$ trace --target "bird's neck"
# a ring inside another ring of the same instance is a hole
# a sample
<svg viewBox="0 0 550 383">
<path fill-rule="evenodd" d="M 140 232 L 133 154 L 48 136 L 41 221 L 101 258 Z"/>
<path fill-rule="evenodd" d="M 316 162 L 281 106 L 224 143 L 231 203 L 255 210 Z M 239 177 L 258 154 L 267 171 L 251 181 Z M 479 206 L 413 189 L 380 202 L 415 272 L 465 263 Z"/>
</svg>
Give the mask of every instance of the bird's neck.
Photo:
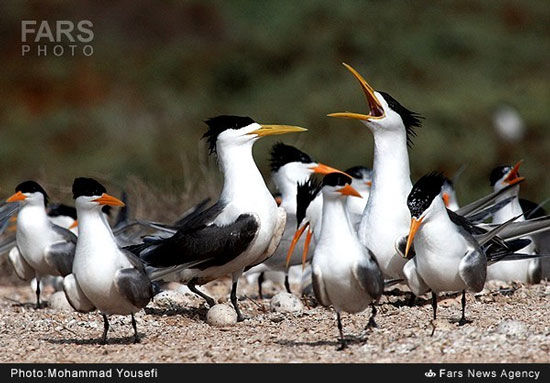
<svg viewBox="0 0 550 383">
<path fill-rule="evenodd" d="M 79 242 L 93 243 L 98 244 L 112 244 L 116 246 L 116 241 L 105 215 L 98 209 L 90 210 L 92 209 L 82 209 L 77 211 L 79 234 Z"/>
<path fill-rule="evenodd" d="M 43 204 L 38 204 L 34 205 L 28 204 L 21 207 L 18 214 L 17 223 L 18 229 L 24 229 L 25 227 L 32 226 L 33 228 L 40 227 L 47 227 L 49 224 L 49 220 L 45 208 Z"/>
<path fill-rule="evenodd" d="M 394 197 L 399 197 L 399 201 L 393 203 L 405 201 L 412 187 L 410 176 L 409 160 L 407 148 L 407 139 L 405 131 L 375 131 L 374 137 L 373 180 L 369 199 L 376 198 L 381 193 Z"/>
<path fill-rule="evenodd" d="M 420 240 L 429 247 L 433 247 L 446 242 L 455 235 L 461 235 L 457 227 L 451 220 L 448 214 L 444 203 L 440 197 L 435 197 L 439 200 L 434 201 L 435 205 L 432 206 L 432 210 L 430 213 L 429 219 L 425 219 L 424 223 L 420 227 L 416 236 L 415 241 Z"/>
<path fill-rule="evenodd" d="M 503 196 L 499 198 L 499 201 L 506 199 L 513 195 L 515 197 L 510 201 L 510 202 L 494 213 L 493 219 L 493 223 L 503 223 L 510 219 L 514 217 L 521 216 L 515 221 L 524 221 L 525 217 L 522 215 L 523 211 L 520 204 L 517 195 L 518 194 L 512 195 L 508 194 L 507 196 Z"/>
<path fill-rule="evenodd" d="M 236 201 L 244 198 L 267 194 L 271 196 L 262 176 L 254 161 L 252 154 L 252 142 L 248 144 L 221 146 L 217 148 L 218 158 L 220 168 L 224 176 L 224 183 L 220 197 L 221 200 L 228 201 Z"/>
<path fill-rule="evenodd" d="M 288 213 L 296 214 L 297 206 L 297 201 L 296 197 L 297 193 L 297 185 L 286 182 L 281 185 L 280 189 L 282 202 L 281 205 L 285 210 Z"/>
<path fill-rule="evenodd" d="M 337 237 L 339 241 L 354 235 L 354 230 L 348 215 L 346 207 L 345 198 L 324 197 L 323 201 L 322 222 L 321 227 L 320 240 L 325 240 L 329 241 Z"/>
</svg>

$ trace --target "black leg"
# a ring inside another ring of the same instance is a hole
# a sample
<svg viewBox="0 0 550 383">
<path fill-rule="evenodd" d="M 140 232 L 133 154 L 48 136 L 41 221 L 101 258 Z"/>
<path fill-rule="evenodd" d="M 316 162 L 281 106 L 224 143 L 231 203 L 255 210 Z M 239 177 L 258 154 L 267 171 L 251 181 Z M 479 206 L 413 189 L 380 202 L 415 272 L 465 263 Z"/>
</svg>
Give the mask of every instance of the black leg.
<svg viewBox="0 0 550 383">
<path fill-rule="evenodd" d="M 37 282 L 36 291 L 36 305 L 35 307 L 36 309 L 40 309 L 41 305 L 40 300 L 40 280 L 37 276 L 36 278 L 36 284 Z"/>
<path fill-rule="evenodd" d="M 416 301 L 416 296 L 415 294 L 411 292 L 410 295 L 408 302 L 408 306 L 411 307 L 413 307 Z"/>
<path fill-rule="evenodd" d="M 435 320 L 437 319 L 436 315 L 437 311 L 437 295 L 436 293 L 432 291 L 432 300 L 433 316 L 433 320 Z"/>
<path fill-rule="evenodd" d="M 468 321 L 465 317 L 466 296 L 465 290 L 463 290 L 462 295 L 461 304 L 462 302 L 462 314 L 461 318 L 459 322 L 459 326 L 462 326 L 468 323 Z"/>
<path fill-rule="evenodd" d="M 101 344 L 106 344 L 107 340 L 107 335 L 109 328 L 109 322 L 107 316 L 104 314 L 102 314 L 104 322 L 104 330 L 101 342 Z"/>
<path fill-rule="evenodd" d="M 375 321 L 375 317 L 377 313 L 377 311 L 374 302 L 371 303 L 372 312 L 371 316 L 366 327 L 367 329 L 372 328 L 376 328 L 378 327 Z"/>
<path fill-rule="evenodd" d="M 231 302 L 237 314 L 237 321 L 240 322 L 244 320 L 244 318 L 242 315 L 238 306 L 237 295 L 237 281 L 233 282 L 230 298 Z"/>
<path fill-rule="evenodd" d="M 140 341 L 137 330 L 137 325 L 135 319 L 134 314 L 131 314 L 132 324 L 133 330 L 134 328 L 134 343 L 139 343 Z"/>
<path fill-rule="evenodd" d="M 340 344 L 338 348 L 336 349 L 339 351 L 344 350 L 347 346 L 345 339 L 344 339 L 342 322 L 341 321 L 341 317 L 339 312 L 337 312 L 337 325 L 339 332 L 340 337 L 339 340 Z"/>
<path fill-rule="evenodd" d="M 195 282 L 196 281 L 192 280 L 187 285 L 190 290 L 201 297 L 206 300 L 207 304 L 211 307 L 213 307 L 216 303 L 216 301 L 212 298 L 199 290 L 195 287 Z"/>
<path fill-rule="evenodd" d="M 264 272 L 261 272 L 258 278 L 258 291 L 259 299 L 263 300 L 262 287 L 262 283 L 264 282 L 265 278 Z"/>
<path fill-rule="evenodd" d="M 287 292 L 291 294 L 292 293 L 290 288 L 288 272 L 287 273 L 286 271 L 285 276 L 284 284 Z"/>
</svg>

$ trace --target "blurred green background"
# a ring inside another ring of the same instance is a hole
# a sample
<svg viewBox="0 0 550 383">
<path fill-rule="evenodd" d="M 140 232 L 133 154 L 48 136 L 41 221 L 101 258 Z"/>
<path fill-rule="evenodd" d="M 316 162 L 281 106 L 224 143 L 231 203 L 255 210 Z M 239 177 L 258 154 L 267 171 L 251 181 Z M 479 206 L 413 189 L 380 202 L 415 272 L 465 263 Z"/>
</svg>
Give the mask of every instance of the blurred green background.
<svg viewBox="0 0 550 383">
<path fill-rule="evenodd" d="M 391 1 L 121 1 L 2 1 L 0 19 L 2 69 L 0 73 L 0 194 L 7 197 L 19 181 L 32 178 L 42 181 L 54 199 L 70 200 L 69 188 L 74 176 L 87 175 L 106 180 L 113 187 L 127 187 L 130 193 L 137 182 L 168 194 L 186 195 L 190 203 L 216 191 L 220 184 L 214 159 L 207 159 L 206 143 L 200 139 L 205 130 L 204 119 L 220 114 L 248 115 L 260 122 L 293 124 L 309 128 L 309 133 L 282 137 L 284 142 L 295 144 L 321 161 L 343 169 L 358 164 L 372 165 L 372 134 L 358 122 L 327 118 L 326 113 L 345 110 L 366 112 L 364 97 L 357 83 L 340 62 L 350 63 L 376 88 L 388 92 L 405 106 L 426 116 L 410 154 L 413 180 L 436 168 L 451 176 L 462 165 L 468 165 L 457 186 L 461 204 L 489 192 L 488 174 L 495 165 L 525 160 L 521 173 L 527 177 L 520 194 L 537 202 L 550 197 L 550 2 L 537 0 Z M 21 56 L 21 20 L 92 20 L 94 36 L 92 56 Z M 525 133 L 519 141 L 507 142 L 496 133 L 493 121 L 495 110 L 503 104 L 514 106 L 524 121 Z M 269 179 L 268 152 L 276 138 L 261 140 L 253 151 L 263 174 Z"/>
</svg>

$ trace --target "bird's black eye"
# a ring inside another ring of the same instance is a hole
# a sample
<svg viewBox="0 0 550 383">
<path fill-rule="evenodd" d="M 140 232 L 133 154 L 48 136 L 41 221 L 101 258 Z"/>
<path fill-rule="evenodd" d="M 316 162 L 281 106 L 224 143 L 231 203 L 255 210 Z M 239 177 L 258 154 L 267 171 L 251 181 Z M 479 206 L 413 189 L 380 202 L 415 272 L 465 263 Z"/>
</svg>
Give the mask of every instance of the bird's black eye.
<svg viewBox="0 0 550 383">
<path fill-rule="evenodd" d="M 334 187 L 339 186 L 343 187 L 347 184 L 351 184 L 352 181 L 351 177 L 341 173 L 329 173 L 323 177 L 322 186 L 332 186 Z"/>
<path fill-rule="evenodd" d="M 256 121 L 249 117 L 236 116 L 228 115 L 222 115 L 220 116 L 214 117 L 207 120 L 204 122 L 208 125 L 208 129 L 206 133 L 204 133 L 203 138 L 206 138 L 208 143 L 210 153 L 216 153 L 216 142 L 219 135 L 224 131 L 230 129 L 240 129 L 252 124 Z"/>
<path fill-rule="evenodd" d="M 281 142 L 274 144 L 271 150 L 270 163 L 271 171 L 274 172 L 278 171 L 281 167 L 289 163 L 294 162 L 309 163 L 313 163 L 314 161 L 309 155 L 290 145 L 287 145 Z"/>
<path fill-rule="evenodd" d="M 414 185 L 407 199 L 407 205 L 412 217 L 418 218 L 423 214 L 426 209 L 428 209 L 435 197 L 439 195 L 444 182 L 445 182 L 445 177 L 440 173 L 436 173 L 434 172 L 421 177 Z"/>
<path fill-rule="evenodd" d="M 49 198 L 45 190 L 37 182 L 31 180 L 23 182 L 16 186 L 15 190 L 16 192 L 27 193 L 34 193 L 38 192 L 42 194 L 44 198 L 44 202 L 46 206 L 47 205 Z"/>
<path fill-rule="evenodd" d="M 95 180 L 91 178 L 79 177 L 74 180 L 72 188 L 73 194 L 73 198 L 75 199 L 81 196 L 101 196 L 103 193 L 107 193 L 105 187 Z"/>
</svg>

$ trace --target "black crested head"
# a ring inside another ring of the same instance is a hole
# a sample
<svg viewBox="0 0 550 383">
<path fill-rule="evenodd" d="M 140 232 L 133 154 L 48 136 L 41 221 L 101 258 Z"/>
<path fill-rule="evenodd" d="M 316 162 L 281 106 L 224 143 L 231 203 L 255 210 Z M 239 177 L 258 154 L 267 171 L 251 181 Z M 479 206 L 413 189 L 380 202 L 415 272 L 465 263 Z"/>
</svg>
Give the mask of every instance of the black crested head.
<svg viewBox="0 0 550 383">
<path fill-rule="evenodd" d="M 422 124 L 421 121 L 424 117 L 423 117 L 418 113 L 410 110 L 406 108 L 402 105 L 390 95 L 385 92 L 379 91 L 386 101 L 389 107 L 401 116 L 403 122 L 406 129 L 407 139 L 407 143 L 410 148 L 413 144 L 412 140 L 416 135 L 415 128 L 420 128 Z"/>
<path fill-rule="evenodd" d="M 434 199 L 440 194 L 445 178 L 443 174 L 436 172 L 432 172 L 420 178 L 413 187 L 407 199 L 407 204 L 412 217 L 419 218 L 422 214 L 431 204 Z"/>
<path fill-rule="evenodd" d="M 44 189 L 37 182 L 30 180 L 29 181 L 25 181 L 16 186 L 15 190 L 16 192 L 27 193 L 32 193 L 39 192 L 43 195 L 44 199 L 44 203 L 46 207 L 47 206 L 49 198 L 49 197 Z"/>
<path fill-rule="evenodd" d="M 340 186 L 344 186 L 347 184 L 351 184 L 352 180 L 352 178 L 344 174 L 333 172 L 335 173 L 330 173 L 326 175 L 323 177 L 322 186 L 334 186 L 332 187 Z"/>
<path fill-rule="evenodd" d="M 305 217 L 307 209 L 312 201 L 313 201 L 318 194 L 321 188 L 321 183 L 313 179 L 309 179 L 304 183 L 297 182 L 297 208 L 296 213 L 297 223 L 298 227 Z"/>
<path fill-rule="evenodd" d="M 366 176 L 369 177 L 372 171 L 372 170 L 364 166 L 355 166 L 343 171 L 347 174 L 357 179 L 362 179 Z"/>
<path fill-rule="evenodd" d="M 105 187 L 95 180 L 91 178 L 79 177 L 74 180 L 72 188 L 73 196 L 73 200 L 81 196 L 100 196 L 104 193 L 106 193 Z"/>
<path fill-rule="evenodd" d="M 494 168 L 491 172 L 489 177 L 490 185 L 491 186 L 493 186 L 501 179 L 507 174 L 509 173 L 512 168 L 511 166 L 505 165 L 501 165 L 503 166 L 498 166 Z M 519 177 L 519 172 L 518 175 Z"/>
<path fill-rule="evenodd" d="M 222 115 L 215 117 L 211 118 L 204 121 L 208 126 L 208 130 L 201 138 L 206 138 L 209 146 L 209 153 L 216 153 L 216 145 L 217 137 L 224 131 L 228 129 L 239 129 L 249 125 L 255 122 L 254 120 L 249 117 L 236 116 L 228 115 Z"/>
<path fill-rule="evenodd" d="M 77 216 L 75 207 L 66 205 L 64 204 L 50 204 L 48 207 L 48 216 L 53 217 L 63 216 L 67 216 L 72 218 L 76 220 Z"/>
<path fill-rule="evenodd" d="M 309 155 L 290 145 L 287 145 L 281 142 L 279 142 L 272 146 L 270 157 L 270 167 L 272 172 L 276 172 L 283 166 L 289 163 L 294 162 L 310 163 L 315 162 Z"/>
</svg>

